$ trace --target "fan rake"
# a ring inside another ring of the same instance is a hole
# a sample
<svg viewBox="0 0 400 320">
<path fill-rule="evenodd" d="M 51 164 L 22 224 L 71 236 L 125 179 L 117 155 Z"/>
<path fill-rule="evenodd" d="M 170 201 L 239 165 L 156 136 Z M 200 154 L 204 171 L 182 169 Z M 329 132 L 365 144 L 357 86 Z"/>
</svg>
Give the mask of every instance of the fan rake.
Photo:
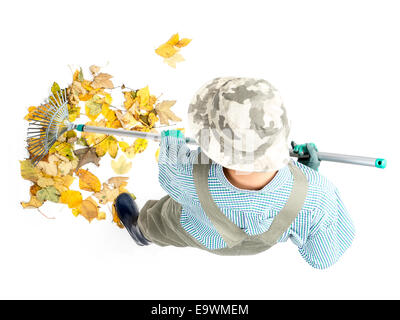
<svg viewBox="0 0 400 320">
<path fill-rule="evenodd" d="M 61 89 L 53 94 L 28 117 L 29 124 L 27 142 L 27 148 L 33 165 L 36 165 L 43 157 L 47 155 L 50 149 L 60 136 L 67 131 L 72 130 L 102 134 L 123 136 L 149 139 L 157 141 L 161 141 L 161 135 L 156 133 L 143 132 L 91 126 L 71 123 L 68 117 L 68 94 L 66 89 Z M 386 160 L 382 158 L 376 158 L 321 152 L 317 152 L 319 160 L 338 162 L 383 168 L 386 168 Z M 304 158 L 308 158 L 310 155 L 300 155 L 296 153 L 290 147 L 290 156 Z M 197 144 L 195 140 L 191 138 L 185 138 L 188 144 Z"/>
</svg>

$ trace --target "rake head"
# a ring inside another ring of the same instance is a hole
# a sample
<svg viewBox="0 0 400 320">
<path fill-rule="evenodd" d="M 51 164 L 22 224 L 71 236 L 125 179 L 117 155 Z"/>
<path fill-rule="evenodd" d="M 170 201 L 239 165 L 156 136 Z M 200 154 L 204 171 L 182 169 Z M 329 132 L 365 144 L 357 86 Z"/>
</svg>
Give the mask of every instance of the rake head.
<svg viewBox="0 0 400 320">
<path fill-rule="evenodd" d="M 71 124 L 68 120 L 68 106 L 67 89 L 61 89 L 61 90 L 52 95 L 32 113 L 29 119 L 28 118 L 29 123 L 27 143 L 27 149 L 30 155 L 31 160 L 34 166 L 46 155 L 51 147 L 63 133 L 71 129 Z"/>
</svg>

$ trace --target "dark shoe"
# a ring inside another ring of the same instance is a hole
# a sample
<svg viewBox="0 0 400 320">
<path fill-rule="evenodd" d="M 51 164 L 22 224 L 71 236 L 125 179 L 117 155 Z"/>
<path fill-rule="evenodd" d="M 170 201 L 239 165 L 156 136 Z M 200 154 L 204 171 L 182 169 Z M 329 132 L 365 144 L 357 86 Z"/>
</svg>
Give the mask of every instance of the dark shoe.
<svg viewBox="0 0 400 320">
<path fill-rule="evenodd" d="M 139 211 L 137 206 L 132 196 L 128 193 L 121 193 L 116 199 L 114 203 L 115 208 L 118 216 L 120 220 L 127 230 L 133 239 L 137 244 L 142 246 L 151 244 L 143 235 L 137 225 L 138 215 L 139 217 Z"/>
</svg>

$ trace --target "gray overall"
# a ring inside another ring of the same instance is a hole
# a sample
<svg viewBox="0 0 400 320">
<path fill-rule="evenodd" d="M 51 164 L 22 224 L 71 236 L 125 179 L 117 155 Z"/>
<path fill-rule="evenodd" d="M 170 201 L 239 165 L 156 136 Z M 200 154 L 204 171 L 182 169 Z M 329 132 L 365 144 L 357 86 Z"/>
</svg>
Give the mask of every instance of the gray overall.
<svg viewBox="0 0 400 320">
<path fill-rule="evenodd" d="M 160 246 L 193 247 L 205 250 L 218 255 L 251 255 L 259 253 L 268 249 L 273 246 L 290 226 L 295 219 L 302 208 L 308 191 L 308 182 L 306 177 L 299 168 L 290 163 L 288 165 L 293 177 L 293 187 L 287 202 L 280 212 L 276 215 L 269 229 L 265 232 L 259 235 L 251 236 L 246 233 L 229 219 L 218 207 L 213 200 L 209 190 L 208 179 L 210 164 L 193 164 L 193 173 L 194 181 L 198 197 L 202 208 L 213 225 L 226 243 L 227 247 L 219 249 L 210 250 L 186 232 L 180 224 L 180 220 L 182 208 L 180 204 L 173 200 L 170 196 L 166 196 L 159 200 L 149 200 L 141 210 L 138 221 L 138 225 L 143 234 L 147 239 Z"/>
</svg>

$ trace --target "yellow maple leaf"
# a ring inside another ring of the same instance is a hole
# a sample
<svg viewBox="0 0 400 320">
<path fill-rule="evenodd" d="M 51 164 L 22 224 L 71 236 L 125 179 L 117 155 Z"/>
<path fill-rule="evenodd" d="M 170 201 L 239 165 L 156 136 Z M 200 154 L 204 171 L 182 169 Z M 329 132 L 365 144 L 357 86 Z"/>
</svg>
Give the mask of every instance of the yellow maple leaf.
<svg viewBox="0 0 400 320">
<path fill-rule="evenodd" d="M 178 41 L 175 45 L 176 47 L 181 48 L 187 46 L 191 41 L 191 39 L 186 38 L 182 38 L 182 39 Z"/>
<path fill-rule="evenodd" d="M 165 43 L 159 46 L 155 51 L 157 54 L 164 58 L 164 62 L 168 64 L 170 66 L 174 68 L 176 68 L 176 63 L 184 61 L 184 58 L 179 53 L 180 48 L 187 46 L 191 41 L 191 39 L 187 38 L 183 38 L 179 41 L 179 34 L 177 33 L 173 35 L 172 35 L 169 40 Z"/>
<path fill-rule="evenodd" d="M 164 61 L 166 63 L 170 66 L 174 68 L 176 68 L 176 63 L 182 62 L 185 61 L 185 60 L 181 54 L 177 53 L 176 54 L 168 58 L 165 58 Z"/>
<path fill-rule="evenodd" d="M 174 33 L 166 43 L 172 45 L 176 45 L 179 41 L 179 35 L 180 34 L 176 33 L 175 34 Z"/>
<path fill-rule="evenodd" d="M 156 49 L 155 48 L 155 52 L 162 57 L 167 58 L 171 57 L 178 52 L 178 51 L 179 50 L 174 47 L 175 46 L 168 43 L 165 43 L 161 45 Z"/>
<path fill-rule="evenodd" d="M 99 192 L 101 189 L 101 184 L 99 179 L 93 174 L 87 170 L 79 169 L 76 173 L 79 178 L 79 185 L 80 189 L 90 191 Z"/>
<path fill-rule="evenodd" d="M 132 166 L 132 162 L 126 160 L 125 156 L 122 156 L 122 155 L 117 159 L 119 160 L 112 160 L 111 162 L 111 166 L 115 173 L 120 174 L 124 174 L 128 172 L 131 168 Z"/>
</svg>

